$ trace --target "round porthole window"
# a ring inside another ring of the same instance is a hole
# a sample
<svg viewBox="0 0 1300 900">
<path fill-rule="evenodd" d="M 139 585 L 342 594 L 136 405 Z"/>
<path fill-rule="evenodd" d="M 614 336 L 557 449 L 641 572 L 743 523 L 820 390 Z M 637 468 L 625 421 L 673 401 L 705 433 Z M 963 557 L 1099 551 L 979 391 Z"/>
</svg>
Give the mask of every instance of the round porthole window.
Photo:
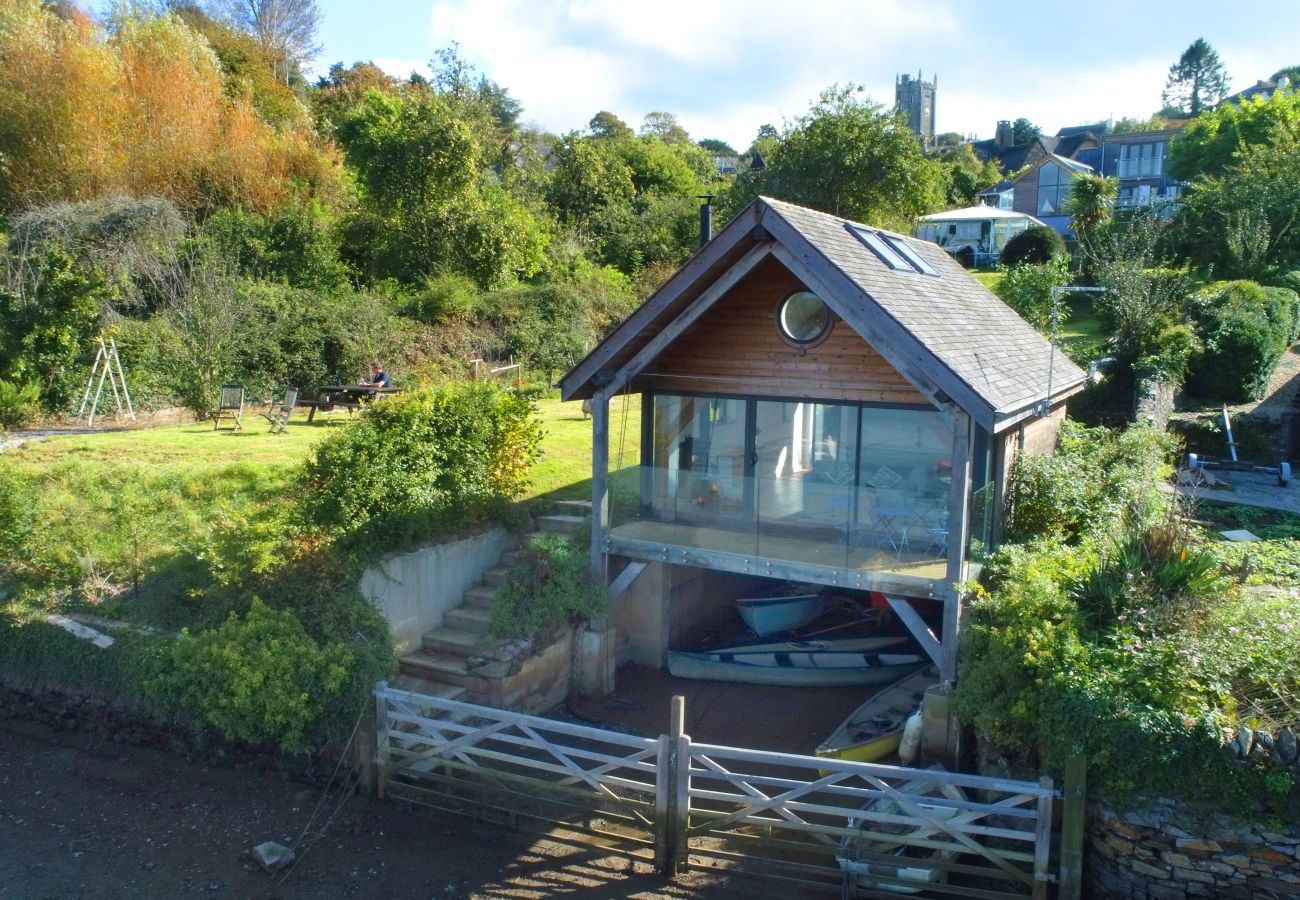
<svg viewBox="0 0 1300 900">
<path fill-rule="evenodd" d="M 806 347 L 817 343 L 826 337 L 832 325 L 832 315 L 829 309 L 817 295 L 808 291 L 800 291 L 790 295 L 781 303 L 778 313 L 778 325 L 783 338 L 797 346 Z"/>
</svg>

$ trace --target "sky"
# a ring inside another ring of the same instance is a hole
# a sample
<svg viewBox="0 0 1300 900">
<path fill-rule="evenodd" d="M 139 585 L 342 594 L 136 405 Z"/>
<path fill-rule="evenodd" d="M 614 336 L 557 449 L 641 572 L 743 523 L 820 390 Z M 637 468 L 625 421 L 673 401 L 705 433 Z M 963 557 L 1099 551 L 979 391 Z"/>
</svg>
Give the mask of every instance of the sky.
<svg viewBox="0 0 1300 900">
<path fill-rule="evenodd" d="M 606 108 L 637 128 L 648 111 L 672 111 L 694 139 L 720 138 L 744 151 L 762 123 L 780 124 L 807 111 L 823 88 L 854 81 L 876 100 L 892 105 L 896 73 L 937 75 L 936 129 L 991 138 L 997 120 L 1026 117 L 1052 134 L 1060 127 L 1128 116 L 1146 117 L 1160 108 L 1168 68 L 1191 42 L 1202 36 L 1218 50 L 1236 91 L 1300 61 L 1300 0 L 1256 0 L 1239 6 L 1203 0 L 1095 0 L 1083 3 L 922 0 L 392 0 L 316 0 L 323 16 L 316 75 L 338 61 L 372 60 L 396 76 L 423 69 L 436 50 L 457 41 L 468 60 L 523 104 L 525 120 L 557 133 L 584 128 L 594 113 Z"/>
</svg>

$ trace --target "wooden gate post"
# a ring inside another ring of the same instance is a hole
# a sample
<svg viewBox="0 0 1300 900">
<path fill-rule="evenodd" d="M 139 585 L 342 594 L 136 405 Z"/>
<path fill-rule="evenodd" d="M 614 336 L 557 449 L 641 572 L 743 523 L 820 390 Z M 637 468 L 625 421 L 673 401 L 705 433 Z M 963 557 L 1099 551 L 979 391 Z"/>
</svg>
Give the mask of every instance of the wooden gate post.
<svg viewBox="0 0 1300 900">
<path fill-rule="evenodd" d="M 1047 900 L 1051 876 L 1049 869 L 1052 828 L 1052 806 L 1054 795 L 1054 782 L 1050 776 L 1044 775 L 1039 778 L 1039 785 L 1043 792 L 1038 798 L 1034 855 L 1034 873 L 1033 896 L 1034 900 Z"/>
<path fill-rule="evenodd" d="M 1066 760 L 1064 770 L 1064 796 L 1060 852 L 1059 889 L 1058 900 L 1080 900 L 1082 894 L 1084 829 L 1085 815 L 1087 760 L 1085 756 L 1079 755 Z"/>
<path fill-rule="evenodd" d="M 661 874 L 670 878 L 687 870 L 689 861 L 689 847 L 686 835 L 689 815 L 690 737 L 684 733 L 685 711 L 685 698 L 676 694 L 671 700 L 670 727 L 669 734 L 661 737 L 661 748 L 667 747 L 667 768 L 659 773 L 663 786 L 661 795 L 665 802 L 662 847 L 656 835 L 656 857 Z"/>
<path fill-rule="evenodd" d="M 387 795 L 387 784 L 389 773 L 389 745 L 386 692 L 389 686 L 387 680 L 381 680 L 377 683 L 375 692 L 376 704 L 375 722 L 376 732 L 376 751 L 374 760 L 375 768 L 374 784 L 375 796 L 379 799 L 385 799 Z"/>
</svg>

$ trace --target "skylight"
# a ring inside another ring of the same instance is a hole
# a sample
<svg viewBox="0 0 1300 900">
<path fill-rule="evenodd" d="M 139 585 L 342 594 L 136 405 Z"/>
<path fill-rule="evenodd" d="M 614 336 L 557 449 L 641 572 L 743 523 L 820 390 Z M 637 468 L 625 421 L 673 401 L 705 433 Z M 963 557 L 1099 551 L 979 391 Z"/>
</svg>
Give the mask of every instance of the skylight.
<svg viewBox="0 0 1300 900">
<path fill-rule="evenodd" d="M 938 278 L 938 272 L 915 251 L 902 236 L 896 235 L 846 222 L 846 227 L 853 233 L 883 262 L 892 270 L 917 273 Z"/>
</svg>

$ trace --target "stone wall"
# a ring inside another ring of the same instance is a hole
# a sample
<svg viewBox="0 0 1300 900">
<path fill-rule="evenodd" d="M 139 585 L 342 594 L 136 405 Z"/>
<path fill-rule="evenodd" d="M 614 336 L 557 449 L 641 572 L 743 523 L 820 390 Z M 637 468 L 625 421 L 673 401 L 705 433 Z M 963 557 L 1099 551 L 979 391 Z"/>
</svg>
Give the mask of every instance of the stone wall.
<svg viewBox="0 0 1300 900">
<path fill-rule="evenodd" d="M 363 573 L 359 586 L 363 595 L 380 610 L 388 622 L 395 648 L 400 655 L 419 648 L 423 633 L 441 626 L 445 612 L 462 605 L 465 592 L 479 583 L 485 571 L 497 565 L 502 553 L 512 545 L 513 537 L 502 528 L 496 527 L 479 534 L 429 545 L 389 556 Z"/>
<path fill-rule="evenodd" d="M 1175 385 L 1159 379 L 1146 379 L 1139 382 L 1136 388 L 1135 413 L 1134 418 L 1135 422 L 1148 424 L 1160 430 L 1165 429 L 1174 410 L 1175 394 Z"/>
<path fill-rule="evenodd" d="M 1265 822 L 1235 823 L 1222 816 L 1207 824 L 1194 824 L 1197 820 L 1173 801 L 1158 801 L 1141 810 L 1120 813 L 1100 808 L 1090 809 L 1086 862 L 1085 897 L 1118 898 L 1125 900 L 1188 900 L 1192 898 L 1208 898 L 1277 900 L 1300 896 L 1300 861 L 1297 857 L 1300 831 L 1294 828 L 1272 833 Z"/>
</svg>

